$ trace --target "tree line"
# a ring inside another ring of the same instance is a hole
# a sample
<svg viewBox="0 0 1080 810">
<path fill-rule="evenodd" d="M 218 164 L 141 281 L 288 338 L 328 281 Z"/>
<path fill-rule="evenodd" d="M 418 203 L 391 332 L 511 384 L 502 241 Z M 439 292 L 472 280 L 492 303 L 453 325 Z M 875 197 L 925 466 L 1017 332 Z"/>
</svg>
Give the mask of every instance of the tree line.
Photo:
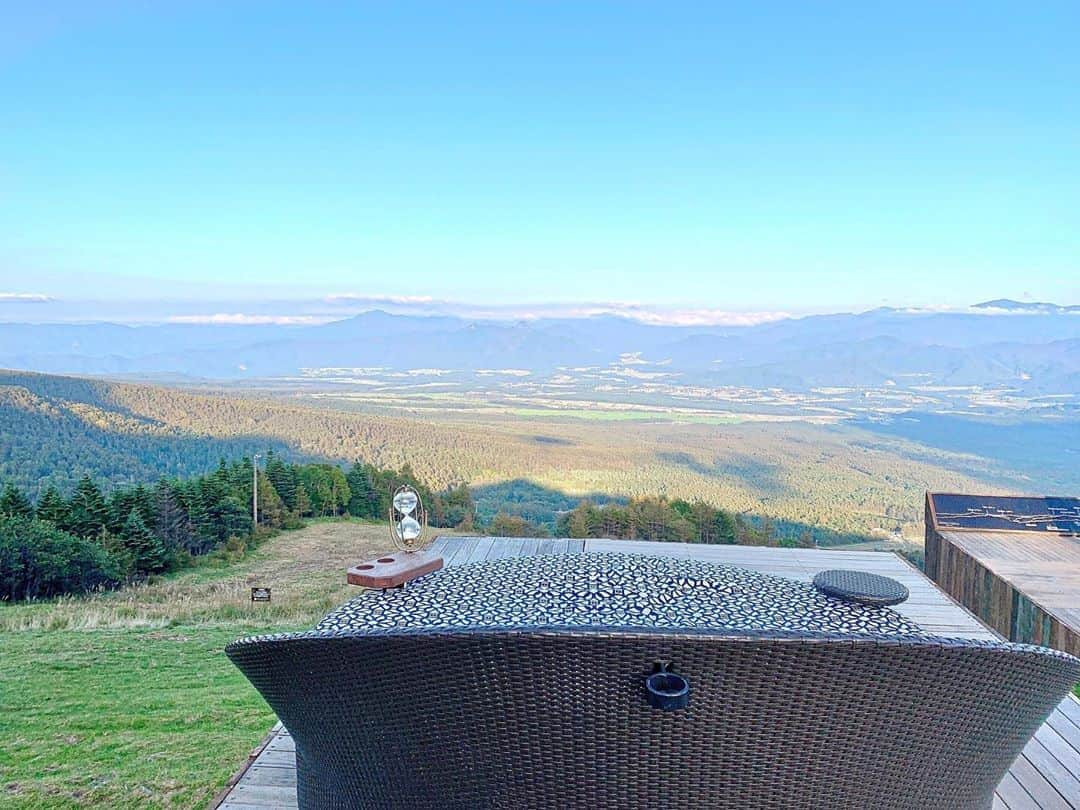
<svg viewBox="0 0 1080 810">
<path fill-rule="evenodd" d="M 359 461 L 346 471 L 332 464 L 289 463 L 271 451 L 257 473 L 249 456 L 227 463 L 223 458 L 211 473 L 190 478 L 162 478 L 154 485 L 122 486 L 107 493 L 97 481 L 85 474 L 67 496 L 50 484 L 35 502 L 11 481 L 0 492 L 0 600 L 35 599 L 105 588 L 184 567 L 195 558 L 218 550 L 228 555 L 240 555 L 251 541 L 274 530 L 298 528 L 304 518 L 350 516 L 366 519 L 383 519 L 389 513 L 391 492 L 397 485 L 410 484 L 422 495 L 432 526 L 474 528 L 475 508 L 469 488 L 461 484 L 434 492 L 409 469 L 385 470 Z M 258 526 L 252 513 L 253 487 L 257 475 Z"/>
<path fill-rule="evenodd" d="M 631 499 L 627 504 L 609 503 L 597 505 L 589 501 L 581 501 L 574 509 L 559 516 L 556 529 L 561 536 L 579 538 L 610 538 L 712 544 L 800 547 L 813 548 L 815 544 L 812 530 L 806 526 L 796 534 L 781 531 L 774 521 L 766 517 L 751 519 L 700 501 L 691 502 L 683 499 L 668 499 L 664 497 L 643 497 Z"/>
<path fill-rule="evenodd" d="M 408 466 L 394 471 L 358 461 L 347 469 L 328 463 L 292 463 L 271 451 L 257 472 L 249 456 L 227 463 L 223 458 L 211 473 L 189 478 L 162 478 L 155 485 L 120 486 L 107 493 L 90 475 L 84 475 L 67 496 L 50 484 L 35 502 L 11 481 L 0 492 L 0 600 L 45 598 L 109 587 L 184 567 L 198 557 L 215 552 L 230 558 L 242 555 L 249 544 L 271 531 L 300 527 L 305 518 L 348 516 L 382 521 L 389 514 L 392 491 L 403 483 L 415 487 L 427 507 L 430 525 L 505 536 L 548 537 L 549 527 L 501 510 L 481 526 L 472 493 L 464 483 L 433 491 Z M 814 539 L 808 528 L 796 537 L 781 531 L 768 519 L 753 520 L 703 502 L 642 496 L 623 503 L 582 501 L 557 516 L 556 534 L 576 538 L 617 538 L 719 544 L 814 546 Z M 252 516 L 253 483 L 257 477 L 258 526 Z"/>
</svg>

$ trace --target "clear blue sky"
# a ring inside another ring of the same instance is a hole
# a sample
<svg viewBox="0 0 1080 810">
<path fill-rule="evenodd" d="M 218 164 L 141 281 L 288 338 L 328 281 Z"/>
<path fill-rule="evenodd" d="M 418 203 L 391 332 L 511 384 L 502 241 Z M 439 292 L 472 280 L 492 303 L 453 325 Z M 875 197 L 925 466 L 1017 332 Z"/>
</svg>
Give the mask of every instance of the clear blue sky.
<svg viewBox="0 0 1080 810">
<path fill-rule="evenodd" d="M 887 304 L 963 304 L 998 296 L 1080 301 L 1080 3 L 784 3 L 383 3 L 78 3 L 6 3 L 0 28 L 0 293 L 42 294 L 62 299 L 308 297 L 345 292 L 493 302 L 636 301 L 663 305 L 799 311 Z M 0 304 L 0 319 L 21 318 L 25 304 Z"/>
</svg>

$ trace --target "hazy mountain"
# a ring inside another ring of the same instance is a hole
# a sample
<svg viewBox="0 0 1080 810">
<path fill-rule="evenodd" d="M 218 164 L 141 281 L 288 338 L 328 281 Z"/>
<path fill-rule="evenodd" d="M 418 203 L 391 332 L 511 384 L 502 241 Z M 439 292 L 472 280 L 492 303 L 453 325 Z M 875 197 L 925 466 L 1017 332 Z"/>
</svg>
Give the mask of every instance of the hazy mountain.
<svg viewBox="0 0 1080 810">
<path fill-rule="evenodd" d="M 318 326 L 274 326 L 170 325 L 132 327 L 112 324 L 0 324 L 0 366 L 57 373 L 141 375 L 180 375 L 226 380 L 297 375 L 313 369 L 378 367 L 398 370 L 437 368 L 467 372 L 488 369 L 527 369 L 540 376 L 568 367 L 655 363 L 695 384 L 792 387 L 909 384 L 1014 386 L 1038 392 L 1080 393 L 1080 319 L 1077 307 L 998 300 L 975 305 L 978 312 L 924 312 L 883 308 L 861 313 L 829 314 L 741 327 L 657 326 L 622 317 L 559 318 L 524 321 L 468 320 L 450 316 L 393 315 L 379 310 Z"/>
<path fill-rule="evenodd" d="M 1045 302 L 1020 302 L 1010 299 L 996 299 L 991 301 L 982 302 L 973 306 L 978 309 L 992 309 L 1016 312 L 1055 313 L 1061 313 L 1080 312 L 1080 306 L 1062 306 L 1057 304 Z"/>
</svg>

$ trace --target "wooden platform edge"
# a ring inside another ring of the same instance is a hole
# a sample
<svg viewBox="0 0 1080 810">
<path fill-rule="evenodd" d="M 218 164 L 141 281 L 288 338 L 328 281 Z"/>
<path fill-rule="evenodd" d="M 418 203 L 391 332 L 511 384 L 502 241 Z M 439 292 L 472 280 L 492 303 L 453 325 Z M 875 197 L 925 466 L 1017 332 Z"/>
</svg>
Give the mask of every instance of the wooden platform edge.
<svg viewBox="0 0 1080 810">
<path fill-rule="evenodd" d="M 936 582 L 926 571 L 921 569 L 913 562 L 902 554 L 896 551 L 889 552 L 903 563 L 928 581 L 931 586 L 947 601 L 955 607 L 972 618 L 979 625 L 1002 641 L 1008 641 L 1008 639 L 987 623 L 979 616 L 964 605 Z"/>
<path fill-rule="evenodd" d="M 229 779 L 220 791 L 212 798 L 207 810 L 217 810 L 227 799 L 238 783 L 263 753 L 267 747 L 281 732 L 283 728 L 281 722 L 276 722 L 257 746 L 250 751 L 247 759 Z"/>
</svg>

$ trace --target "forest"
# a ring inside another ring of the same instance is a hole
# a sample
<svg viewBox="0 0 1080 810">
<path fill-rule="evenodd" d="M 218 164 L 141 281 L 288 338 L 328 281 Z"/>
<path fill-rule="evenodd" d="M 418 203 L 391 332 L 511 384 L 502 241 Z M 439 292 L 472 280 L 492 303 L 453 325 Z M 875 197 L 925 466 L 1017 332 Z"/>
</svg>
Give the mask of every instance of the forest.
<svg viewBox="0 0 1080 810">
<path fill-rule="evenodd" d="M 198 558 L 215 552 L 227 560 L 242 556 L 248 546 L 279 529 L 299 528 L 305 518 L 353 516 L 362 519 L 380 519 L 388 514 L 390 493 L 395 485 L 410 484 L 422 495 L 433 526 L 471 529 L 476 513 L 469 488 L 459 484 L 434 493 L 406 467 L 392 472 L 359 462 L 347 470 L 333 464 L 298 464 L 284 461 L 271 450 L 266 453 L 266 466 L 258 471 L 258 526 L 252 513 L 253 488 L 256 474 L 250 456 L 229 462 L 222 459 L 213 473 L 189 478 L 162 478 L 154 485 L 119 486 L 109 491 L 99 482 L 84 474 L 68 495 L 52 484 L 34 501 L 10 480 L 0 492 L 0 600 L 37 599 L 107 588 L 190 565 Z"/>
<path fill-rule="evenodd" d="M 443 403 L 414 413 L 408 400 L 389 400 L 383 409 L 358 411 L 346 400 L 287 388 L 271 394 L 261 390 L 201 391 L 0 370 L 0 480 L 11 480 L 36 500 L 51 483 L 65 490 L 87 474 L 106 486 L 132 486 L 166 477 L 199 475 L 213 469 L 218 457 L 235 458 L 270 449 L 293 462 L 343 464 L 359 457 L 382 469 L 399 469 L 407 464 L 434 490 L 466 481 L 473 490 L 481 520 L 488 523 L 501 511 L 556 530 L 557 515 L 574 508 L 580 500 L 617 503 L 653 496 L 714 504 L 745 516 L 752 525 L 771 520 L 780 535 L 795 541 L 809 525 L 819 546 L 862 541 L 900 531 L 911 542 L 921 537 L 922 501 L 925 490 L 997 492 L 1011 491 L 986 480 L 987 461 L 844 425 L 749 421 L 729 424 L 686 424 L 655 418 L 609 425 L 550 411 L 528 416 L 489 409 L 479 412 Z"/>
<path fill-rule="evenodd" d="M 251 456 L 220 463 L 212 473 L 189 478 L 162 478 L 154 485 L 117 486 L 110 492 L 86 474 L 67 495 L 51 484 L 35 502 L 11 481 L 0 492 L 0 600 L 38 599 L 102 589 L 189 566 L 199 557 L 215 553 L 229 561 L 243 555 L 247 547 L 276 530 L 298 528 L 306 518 L 339 517 L 380 520 L 389 514 L 391 492 L 403 483 L 414 487 L 427 507 L 431 525 L 500 536 L 548 537 L 548 527 L 518 515 L 501 512 L 480 524 L 472 491 L 464 483 L 433 491 L 407 467 L 391 471 L 358 461 L 346 470 L 334 464 L 291 463 L 269 450 L 264 467 L 256 471 Z M 702 543 L 814 546 L 809 529 L 796 539 L 781 536 L 771 522 L 756 526 L 738 515 L 705 503 L 645 496 L 624 503 L 583 501 L 558 516 L 557 533 L 574 538 L 602 537 Z M 258 526 L 253 522 L 252 497 L 258 497 Z"/>
</svg>

